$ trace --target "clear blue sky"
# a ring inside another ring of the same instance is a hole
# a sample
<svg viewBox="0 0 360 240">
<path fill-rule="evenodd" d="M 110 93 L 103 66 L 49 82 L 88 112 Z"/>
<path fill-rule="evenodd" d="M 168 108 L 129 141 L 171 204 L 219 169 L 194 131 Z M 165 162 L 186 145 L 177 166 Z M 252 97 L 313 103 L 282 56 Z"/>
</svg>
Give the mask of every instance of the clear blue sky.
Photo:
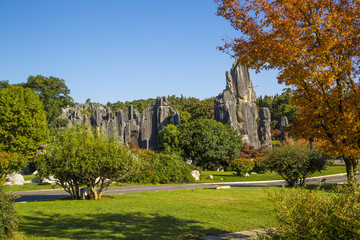
<svg viewBox="0 0 360 240">
<path fill-rule="evenodd" d="M 217 46 L 222 45 L 221 39 L 235 37 L 238 33 L 232 29 L 226 20 L 216 15 L 217 5 L 211 0 L 139 0 L 133 1 L 121 0 L 0 0 L 0 80 L 8 80 L 12 83 L 26 82 L 28 75 L 53 76 L 63 78 L 71 91 L 71 95 L 76 102 L 84 102 L 88 97 L 94 102 L 103 103 L 147 98 L 174 94 L 195 97 L 202 99 L 218 95 L 225 87 L 225 71 L 230 69 L 233 61 L 229 56 L 217 50 Z M 283 86 L 277 85 L 276 72 L 264 72 L 256 75 L 252 70 L 251 75 L 257 95 L 273 95 L 281 92 Z"/>
</svg>

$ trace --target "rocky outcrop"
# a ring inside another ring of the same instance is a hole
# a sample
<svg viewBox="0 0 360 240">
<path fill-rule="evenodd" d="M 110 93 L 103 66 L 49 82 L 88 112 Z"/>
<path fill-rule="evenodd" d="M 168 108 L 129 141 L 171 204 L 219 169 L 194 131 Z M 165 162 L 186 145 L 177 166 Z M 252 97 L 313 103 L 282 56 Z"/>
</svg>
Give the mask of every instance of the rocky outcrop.
<svg viewBox="0 0 360 240">
<path fill-rule="evenodd" d="M 270 127 L 271 120 L 271 116 L 269 108 L 265 107 L 259 109 L 259 115 L 258 132 L 260 143 L 261 147 L 266 147 L 270 148 L 272 147 L 271 130 L 271 125 Z"/>
<path fill-rule="evenodd" d="M 248 69 L 238 64 L 234 63 L 230 72 L 226 72 L 226 79 L 227 83 L 226 88 L 223 92 L 216 97 L 214 110 L 215 120 L 223 123 L 224 124 L 228 124 L 242 136 L 244 142 L 256 148 L 260 148 L 257 123 L 258 113 L 256 105 L 256 96 Z"/>
<path fill-rule="evenodd" d="M 172 124 L 180 126 L 180 116 L 177 110 L 172 109 L 169 105 L 168 100 L 164 97 L 159 97 L 148 105 L 150 106 L 144 110 L 141 116 L 140 125 L 140 130 L 139 147 L 146 149 L 153 149 L 157 144 L 157 139 L 159 131 L 164 129 L 167 124 Z"/>
<path fill-rule="evenodd" d="M 58 117 L 69 120 L 69 126 L 83 124 L 92 126 L 102 130 L 106 135 L 113 135 L 118 136 L 122 144 L 129 146 L 137 145 L 142 148 L 149 149 L 154 149 L 157 144 L 157 140 L 158 132 L 164 128 L 169 123 L 177 125 L 180 125 L 180 116 L 177 110 L 172 109 L 165 97 L 158 97 L 156 100 L 150 103 L 148 108 L 145 109 L 141 116 L 138 111 L 131 106 L 127 109 L 120 109 L 114 113 L 107 107 L 100 105 L 80 104 L 69 108 L 63 109 L 63 113 Z"/>
<path fill-rule="evenodd" d="M 286 116 L 282 116 L 284 117 L 281 117 L 280 125 L 281 135 L 280 133 L 280 138 L 281 140 L 285 140 L 285 139 L 287 136 L 286 132 L 286 128 L 290 126 L 289 125 L 288 118 Z"/>
</svg>

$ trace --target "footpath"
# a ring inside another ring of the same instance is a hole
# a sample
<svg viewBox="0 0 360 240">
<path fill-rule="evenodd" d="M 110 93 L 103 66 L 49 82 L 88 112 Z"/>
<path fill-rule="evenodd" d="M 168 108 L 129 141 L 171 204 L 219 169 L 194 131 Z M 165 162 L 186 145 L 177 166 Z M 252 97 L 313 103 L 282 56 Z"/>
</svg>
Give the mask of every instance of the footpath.
<svg viewBox="0 0 360 240">
<path fill-rule="evenodd" d="M 257 229 L 255 230 L 249 231 L 245 231 L 232 233 L 228 233 L 222 234 L 215 236 L 208 236 L 200 238 L 200 239 L 205 240 L 244 240 L 257 239 L 259 234 L 265 234 L 267 230 L 263 229 Z M 196 239 L 192 239 L 190 240 L 194 240 Z"/>
</svg>

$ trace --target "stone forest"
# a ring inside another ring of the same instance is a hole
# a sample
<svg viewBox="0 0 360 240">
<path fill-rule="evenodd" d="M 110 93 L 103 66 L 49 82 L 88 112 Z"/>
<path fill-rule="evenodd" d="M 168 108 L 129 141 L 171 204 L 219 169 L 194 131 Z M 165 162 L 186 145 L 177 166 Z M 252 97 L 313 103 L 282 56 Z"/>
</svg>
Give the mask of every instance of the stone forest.
<svg viewBox="0 0 360 240">
<path fill-rule="evenodd" d="M 121 142 L 126 146 L 137 145 L 141 148 L 146 149 L 155 149 L 157 145 L 157 139 L 159 131 L 164 129 L 167 124 L 172 124 L 180 126 L 180 116 L 179 112 L 171 107 L 165 97 L 158 97 L 141 113 L 130 105 L 128 108 L 120 109 L 113 113 L 108 106 L 85 104 L 80 104 L 73 107 L 65 108 L 59 118 L 70 120 L 70 125 L 87 124 L 103 130 L 106 135 L 115 134 L 119 137 Z M 258 110 L 256 104 L 256 96 L 248 69 L 238 64 L 234 63 L 230 71 L 226 71 L 226 89 L 215 98 L 214 119 L 235 129 L 242 138 L 244 142 L 256 148 L 264 146 L 271 147 L 271 138 L 270 127 L 271 117 L 269 108 L 263 107 Z"/>
</svg>

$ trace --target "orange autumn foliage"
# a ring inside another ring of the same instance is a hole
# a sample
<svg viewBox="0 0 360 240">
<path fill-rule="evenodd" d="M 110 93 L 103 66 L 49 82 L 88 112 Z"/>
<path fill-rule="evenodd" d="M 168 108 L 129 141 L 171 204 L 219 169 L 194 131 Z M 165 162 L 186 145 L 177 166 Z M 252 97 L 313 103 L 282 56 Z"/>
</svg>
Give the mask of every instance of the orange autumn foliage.
<svg viewBox="0 0 360 240">
<path fill-rule="evenodd" d="M 228 42 L 219 49 L 230 54 L 242 64 L 258 71 L 266 69 L 279 69 L 278 82 L 286 84 L 293 95 L 293 104 L 297 106 L 299 110 L 296 124 L 292 127 L 292 131 L 303 137 L 321 139 L 322 147 L 327 154 L 335 157 L 342 156 L 346 163 L 349 181 L 354 179 L 354 171 L 356 171 L 356 159 L 360 157 L 360 91 L 359 87 L 360 41 L 360 0 L 349 1 L 339 0 L 216 0 L 218 7 L 217 14 L 227 19 L 235 29 L 241 32 L 240 36 Z"/>
</svg>

